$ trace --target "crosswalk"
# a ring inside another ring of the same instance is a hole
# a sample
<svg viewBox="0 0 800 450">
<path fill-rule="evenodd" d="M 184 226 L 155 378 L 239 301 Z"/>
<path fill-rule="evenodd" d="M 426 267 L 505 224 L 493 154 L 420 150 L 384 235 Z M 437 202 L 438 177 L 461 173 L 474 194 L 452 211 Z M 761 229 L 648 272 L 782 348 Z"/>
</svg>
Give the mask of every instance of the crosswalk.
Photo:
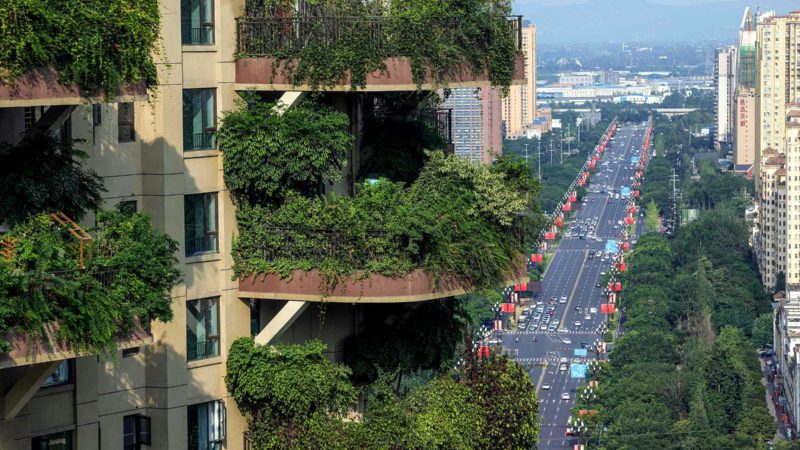
<svg viewBox="0 0 800 450">
<path fill-rule="evenodd" d="M 594 330 L 570 330 L 566 329 L 568 330 L 559 331 L 555 333 L 542 330 L 528 331 L 512 331 L 506 332 L 506 335 L 514 336 L 537 335 L 546 335 L 550 336 L 567 335 L 593 335 L 598 333 Z"/>
</svg>

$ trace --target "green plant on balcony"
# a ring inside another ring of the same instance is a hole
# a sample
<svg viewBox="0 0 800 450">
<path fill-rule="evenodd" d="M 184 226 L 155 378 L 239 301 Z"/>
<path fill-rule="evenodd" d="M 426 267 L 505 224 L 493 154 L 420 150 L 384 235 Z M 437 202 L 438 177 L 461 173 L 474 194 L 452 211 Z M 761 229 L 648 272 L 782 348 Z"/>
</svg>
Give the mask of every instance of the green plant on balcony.
<svg viewBox="0 0 800 450">
<path fill-rule="evenodd" d="M 101 193 L 105 190 L 102 179 L 97 173 L 82 164 L 88 155 L 75 147 L 73 141 L 65 141 L 48 134 L 39 134 L 14 146 L 0 142 L 0 192 L 5 193 L 0 198 L 0 223 L 14 224 L 26 221 L 30 215 L 46 211 L 59 211 L 76 220 L 83 216 L 84 212 L 98 209 L 102 201 Z"/>
<path fill-rule="evenodd" d="M 102 211 L 97 214 L 97 226 L 92 232 L 94 239 L 84 247 L 84 267 L 80 268 L 79 243 L 45 214 L 35 215 L 11 229 L 3 238 L 7 251 L 0 258 L 0 349 L 8 350 L 10 343 L 5 338 L 15 336 L 29 340 L 36 339 L 81 353 L 114 354 L 117 338 L 124 338 L 140 323 L 147 327 L 151 320 L 169 321 L 172 317 L 170 290 L 180 277 L 176 267 L 177 243 L 165 234 L 153 229 L 149 217 L 143 214 L 126 214 L 118 212 Z"/>
<path fill-rule="evenodd" d="M 273 70 L 284 70 L 294 85 L 307 84 L 315 88 L 345 84 L 348 74 L 352 88 L 365 86 L 367 75 L 377 70 L 386 71 L 386 58 L 405 57 L 410 61 L 414 81 L 419 87 L 429 75 L 435 85 L 445 86 L 450 75 L 466 70 L 476 73 L 487 72 L 493 85 L 506 88 L 511 84 L 517 47 L 514 34 L 506 16 L 511 10 L 511 2 L 507 0 L 394 0 L 390 2 L 365 2 L 358 0 L 322 0 L 302 2 L 300 10 L 295 12 L 293 0 L 248 0 L 245 6 L 245 17 L 239 19 L 239 57 L 266 56 L 277 58 Z"/>
<path fill-rule="evenodd" d="M 4 0 L 0 5 L 0 83 L 11 83 L 36 69 L 53 69 L 57 74 L 58 81 L 65 85 L 75 84 L 85 96 L 103 93 L 108 97 L 116 95 L 124 82 L 143 83 L 149 87 L 157 83 L 157 76 L 154 55 L 157 51 L 160 28 L 160 14 L 157 0 Z"/>
</svg>

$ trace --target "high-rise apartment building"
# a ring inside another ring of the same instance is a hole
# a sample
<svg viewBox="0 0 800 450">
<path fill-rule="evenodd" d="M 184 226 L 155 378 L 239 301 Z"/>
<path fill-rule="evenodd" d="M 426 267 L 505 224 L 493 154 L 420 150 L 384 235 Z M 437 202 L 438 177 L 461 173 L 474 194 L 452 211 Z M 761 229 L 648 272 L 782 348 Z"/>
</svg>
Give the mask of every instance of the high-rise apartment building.
<svg viewBox="0 0 800 450">
<path fill-rule="evenodd" d="M 756 46 L 757 38 L 755 26 L 752 15 L 748 7 L 744 13 L 739 32 L 739 44 L 737 52 L 737 74 L 734 111 L 735 117 L 733 127 L 733 152 L 734 170 L 744 172 L 748 171 L 750 167 L 756 164 L 758 124 L 757 118 L 756 89 L 758 80 L 757 69 L 757 50 Z M 754 173 L 757 180 L 757 169 Z"/>
<path fill-rule="evenodd" d="M 502 132 L 501 103 L 499 91 L 495 88 L 483 89 L 458 88 L 450 90 L 450 94 L 443 103 L 443 107 L 452 111 L 452 123 L 453 145 L 456 155 L 467 159 L 485 164 L 490 164 L 496 156 L 502 154 Z"/>
<path fill-rule="evenodd" d="M 522 32 L 522 49 L 525 59 L 525 83 L 512 85 L 507 96 L 502 99 L 502 117 L 506 139 L 515 139 L 523 135 L 526 129 L 537 117 L 537 104 L 536 79 L 537 75 L 536 64 L 536 26 L 527 20 L 523 20 Z"/>
<path fill-rule="evenodd" d="M 796 106 L 800 96 L 800 74 L 797 69 L 800 59 L 800 10 L 783 16 L 768 12 L 756 18 L 756 44 L 757 78 L 755 85 L 756 109 L 756 142 L 758 153 L 755 159 L 756 171 L 756 196 L 759 214 L 757 231 L 754 244 L 761 273 L 766 286 L 782 290 L 779 281 L 782 275 L 787 283 L 796 284 L 800 281 L 800 274 L 794 266 L 797 262 L 797 250 L 800 246 L 800 238 L 795 231 L 800 224 L 800 217 L 797 212 L 800 199 L 794 192 L 798 190 L 797 180 L 800 175 L 800 156 L 791 140 L 796 125 L 794 116 L 798 114 Z M 739 94 L 739 104 L 749 99 L 749 80 L 744 79 Z M 746 70 L 749 59 L 742 59 L 745 55 L 740 55 L 741 72 L 747 79 Z M 750 28 L 747 16 L 743 22 Z M 749 44 L 751 38 L 744 41 Z"/>
<path fill-rule="evenodd" d="M 297 84 L 285 72 L 273 70 L 275 59 L 264 55 L 280 50 L 269 46 L 305 45 L 296 39 L 300 32 L 297 19 L 282 11 L 278 17 L 264 17 L 275 11 L 248 11 L 261 3 L 236 0 L 159 0 L 161 49 L 157 56 L 158 82 L 151 91 L 127 85 L 117 97 L 86 99 L 72 86 L 60 86 L 51 75 L 24 77 L 13 89 L 0 83 L 0 140 L 16 144 L 28 128 L 61 129 L 66 136 L 84 140 L 86 163 L 104 179 L 103 208 L 122 206 L 147 213 L 156 227 L 180 243 L 177 255 L 181 279 L 171 292 L 172 321 L 148 323 L 136 338 L 123 344 L 112 360 L 57 347 L 32 354 L 23 336 L 14 341 L 22 344 L 0 355 L 0 449 L 19 450 L 55 448 L 93 450 L 145 448 L 163 450 L 246 448 L 247 424 L 225 386 L 226 360 L 232 341 L 243 336 L 255 336 L 258 343 L 302 343 L 311 337 L 326 342 L 329 358 L 341 361 L 345 340 L 363 328 L 370 306 L 389 302 L 413 308 L 421 302 L 465 293 L 470 286 L 437 286 L 419 269 L 407 277 L 341 281 L 336 290 L 326 291 L 317 272 L 300 271 L 288 280 L 274 274 L 258 279 L 243 280 L 233 277 L 232 243 L 237 229 L 236 210 L 223 179 L 223 160 L 215 135 L 224 111 L 235 109 L 241 94 L 249 90 L 292 109 L 317 85 Z M 330 107 L 347 115 L 355 138 L 341 182 L 318 188 L 346 195 L 356 190 L 361 161 L 376 150 L 365 145 L 366 114 L 381 108 L 377 97 L 397 92 L 432 91 L 441 87 L 430 78 L 415 81 L 408 58 L 387 59 L 385 70 L 366 74 L 366 90 L 353 90 L 348 80 L 328 85 L 321 96 Z M 487 105 L 495 93 L 486 74 L 462 76 L 457 83 L 471 92 L 481 87 Z M 535 80 L 535 68 L 514 72 L 514 81 Z M 500 124 L 498 106 L 482 113 L 485 120 Z M 297 16 L 315 5 L 300 0 Z M 302 38 L 321 40 L 312 26 Z M 531 26 L 522 36 L 533 49 Z M 498 147 L 499 134 L 484 136 Z M 342 22 L 327 20 L 321 26 L 340 26 Z M 324 28 L 325 37 L 337 35 Z M 92 225 L 91 213 L 84 226 Z"/>
<path fill-rule="evenodd" d="M 715 145 L 719 146 L 732 142 L 734 133 L 735 115 L 736 111 L 735 106 L 735 99 L 737 71 L 736 69 L 737 57 L 737 49 L 733 46 L 729 46 L 718 49 L 716 55 L 715 77 L 716 99 L 715 107 L 716 113 Z"/>
</svg>

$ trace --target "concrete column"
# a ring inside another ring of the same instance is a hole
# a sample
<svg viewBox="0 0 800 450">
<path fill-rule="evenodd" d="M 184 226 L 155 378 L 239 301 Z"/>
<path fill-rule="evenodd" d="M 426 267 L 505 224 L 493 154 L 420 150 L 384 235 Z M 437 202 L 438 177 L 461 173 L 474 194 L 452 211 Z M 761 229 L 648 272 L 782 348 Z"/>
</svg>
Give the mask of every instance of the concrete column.
<svg viewBox="0 0 800 450">
<path fill-rule="evenodd" d="M 6 421 L 14 419 L 17 415 L 39 389 L 44 381 L 54 372 L 62 361 L 58 360 L 31 366 L 26 374 L 21 378 L 14 385 L 3 398 L 2 418 Z"/>
<path fill-rule="evenodd" d="M 275 316 L 259 333 L 255 338 L 256 344 L 263 345 L 269 344 L 273 340 L 279 336 L 290 327 L 293 323 L 308 306 L 308 302 L 300 301 L 288 301 Z"/>
</svg>

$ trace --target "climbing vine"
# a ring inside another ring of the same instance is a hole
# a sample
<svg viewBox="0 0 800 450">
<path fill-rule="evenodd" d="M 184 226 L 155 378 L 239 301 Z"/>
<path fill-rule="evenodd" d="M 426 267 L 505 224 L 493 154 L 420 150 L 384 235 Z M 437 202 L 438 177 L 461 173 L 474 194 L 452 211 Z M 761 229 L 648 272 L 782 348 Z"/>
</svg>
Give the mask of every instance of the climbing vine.
<svg viewBox="0 0 800 450">
<path fill-rule="evenodd" d="M 349 76 L 351 88 L 364 87 L 368 74 L 377 70 L 386 71 L 385 59 L 395 57 L 406 57 L 410 60 L 414 82 L 419 86 L 430 76 L 435 85 L 444 86 L 451 76 L 466 69 L 475 73 L 487 72 L 493 85 L 505 89 L 511 84 L 516 52 L 515 40 L 506 17 L 511 12 L 511 2 L 507 0 L 401 0 L 389 2 L 369 2 L 341 0 L 307 1 L 301 11 L 293 11 L 292 3 L 284 0 L 247 1 L 244 15 L 251 20 L 239 57 L 268 56 L 277 58 L 273 70 L 284 70 L 294 85 L 308 84 L 316 89 L 344 84 Z"/>
<path fill-rule="evenodd" d="M 0 83 L 8 84 L 37 69 L 54 69 L 59 82 L 65 85 L 77 85 L 83 95 L 103 93 L 108 97 L 116 96 L 124 82 L 141 83 L 150 86 L 157 84 L 157 70 L 154 62 L 160 30 L 160 14 L 157 0 L 4 0 L 0 5 Z"/>
<path fill-rule="evenodd" d="M 174 255 L 178 244 L 165 234 L 153 229 L 149 217 L 143 214 L 127 214 L 102 210 L 97 217 L 97 227 L 92 230 L 93 240 L 85 245 L 84 268 L 80 267 L 78 242 L 62 227 L 53 223 L 46 214 L 34 215 L 3 236 L 3 241 L 12 249 L 5 258 L 0 255 L 0 348 L 7 350 L 9 342 L 4 341 L 8 332 L 33 338 L 44 337 L 47 329 L 53 331 L 56 343 L 80 353 L 114 354 L 117 339 L 134 329 L 137 320 L 146 326 L 154 319 L 169 321 L 172 317 L 170 290 L 178 279 L 177 261 Z"/>
</svg>

